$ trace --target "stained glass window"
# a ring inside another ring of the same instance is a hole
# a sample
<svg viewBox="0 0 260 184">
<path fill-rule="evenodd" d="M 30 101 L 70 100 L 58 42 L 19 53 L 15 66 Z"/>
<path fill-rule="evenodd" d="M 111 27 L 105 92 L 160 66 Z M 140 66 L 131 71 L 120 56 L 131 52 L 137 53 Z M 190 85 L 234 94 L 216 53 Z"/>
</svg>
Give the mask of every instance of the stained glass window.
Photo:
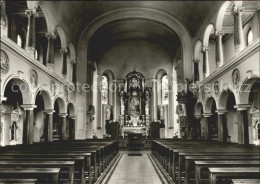
<svg viewBox="0 0 260 184">
<path fill-rule="evenodd" d="M 109 88 L 108 83 L 108 78 L 105 76 L 103 76 L 101 86 L 101 98 L 102 104 L 108 104 L 108 86 Z"/>
<path fill-rule="evenodd" d="M 247 35 L 247 45 L 250 45 L 253 41 L 253 36 L 252 29 L 250 28 Z"/>
<path fill-rule="evenodd" d="M 17 37 L 17 41 L 18 47 L 19 45 L 22 49 L 22 39 L 21 35 L 18 34 Z"/>
<path fill-rule="evenodd" d="M 162 88 L 162 104 L 168 104 L 169 89 L 168 88 L 168 76 L 166 75 L 165 74 L 162 78 L 162 86 L 161 84 Z"/>
</svg>

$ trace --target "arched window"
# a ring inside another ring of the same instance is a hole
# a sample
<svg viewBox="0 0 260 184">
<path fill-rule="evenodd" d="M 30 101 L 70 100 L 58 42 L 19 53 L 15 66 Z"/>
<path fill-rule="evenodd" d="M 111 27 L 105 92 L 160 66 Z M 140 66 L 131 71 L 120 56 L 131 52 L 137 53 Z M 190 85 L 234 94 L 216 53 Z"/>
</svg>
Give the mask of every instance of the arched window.
<svg viewBox="0 0 260 184">
<path fill-rule="evenodd" d="M 250 45 L 253 41 L 253 33 L 251 28 L 249 28 L 247 35 L 247 45 Z"/>
<path fill-rule="evenodd" d="M 17 37 L 17 41 L 18 47 L 19 45 L 22 49 L 22 38 L 20 34 L 18 34 Z"/>
<path fill-rule="evenodd" d="M 168 76 L 166 75 L 165 74 L 162 78 L 161 85 L 162 83 L 162 104 L 168 104 L 168 98 L 169 94 L 168 85 Z"/>
<path fill-rule="evenodd" d="M 102 104 L 108 104 L 108 87 L 109 89 L 108 84 L 108 78 L 106 76 L 102 76 L 101 91 L 101 98 Z"/>
</svg>

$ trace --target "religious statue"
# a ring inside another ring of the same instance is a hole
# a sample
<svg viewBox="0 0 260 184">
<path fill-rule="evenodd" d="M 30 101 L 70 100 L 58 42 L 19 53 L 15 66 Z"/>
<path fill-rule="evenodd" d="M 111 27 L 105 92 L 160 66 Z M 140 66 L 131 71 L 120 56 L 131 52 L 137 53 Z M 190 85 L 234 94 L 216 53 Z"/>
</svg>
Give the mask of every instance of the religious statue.
<svg viewBox="0 0 260 184">
<path fill-rule="evenodd" d="M 232 73 L 232 83 L 235 88 L 237 88 L 239 86 L 240 80 L 240 71 L 237 69 L 235 69 Z"/>
<path fill-rule="evenodd" d="M 140 110 L 139 106 L 140 104 L 139 99 L 137 98 L 132 98 L 130 101 L 130 111 L 132 111 L 139 112 Z"/>
<path fill-rule="evenodd" d="M 111 118 L 111 107 L 110 106 L 106 108 L 106 120 L 110 120 Z"/>
<path fill-rule="evenodd" d="M 130 83 L 129 87 L 132 88 L 130 87 L 136 88 L 140 88 L 140 86 L 139 82 L 136 78 L 132 78 L 130 82 Z"/>
<path fill-rule="evenodd" d="M 145 108 L 145 114 L 148 115 L 149 115 L 149 103 L 150 102 L 146 101 Z"/>
</svg>

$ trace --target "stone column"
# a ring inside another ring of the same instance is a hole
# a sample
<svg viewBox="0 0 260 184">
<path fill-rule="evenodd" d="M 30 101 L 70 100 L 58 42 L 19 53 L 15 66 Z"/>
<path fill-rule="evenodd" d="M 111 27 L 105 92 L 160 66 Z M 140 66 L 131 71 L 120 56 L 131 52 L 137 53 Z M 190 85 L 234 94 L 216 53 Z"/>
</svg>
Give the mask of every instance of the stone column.
<svg viewBox="0 0 260 184">
<path fill-rule="evenodd" d="M 75 140 L 75 134 L 76 126 L 75 128 L 76 124 L 75 118 L 76 120 L 75 116 L 70 116 L 69 119 L 70 122 L 68 123 L 70 124 L 69 131 L 69 140 Z"/>
<path fill-rule="evenodd" d="M 209 48 L 205 47 L 202 48 L 203 58 L 203 71 L 204 77 L 205 79 L 208 75 L 209 77 L 209 63 L 208 56 Z"/>
<path fill-rule="evenodd" d="M 242 51 L 245 47 L 245 41 L 244 36 L 243 29 L 242 14 L 244 10 L 244 7 L 238 7 L 234 5 L 232 11 L 234 18 L 234 37 L 235 51 Z"/>
<path fill-rule="evenodd" d="M 23 144 L 33 144 L 34 130 L 34 126 L 33 128 L 34 124 L 33 125 L 34 121 L 34 111 L 33 113 L 34 108 L 38 107 L 37 106 L 32 104 L 28 104 L 20 106 L 23 107 L 25 111 L 26 118 L 25 119 L 23 130 Z"/>
<path fill-rule="evenodd" d="M 224 127 L 224 118 L 223 120 L 225 113 L 228 111 L 224 109 L 219 109 L 216 111 L 218 114 L 218 141 L 220 142 L 224 142 L 224 129 L 225 129 L 228 127 Z"/>
<path fill-rule="evenodd" d="M 93 78 L 93 104 L 95 108 L 94 121 L 95 125 L 93 125 L 95 129 L 98 128 L 96 129 L 101 129 L 102 124 L 101 123 L 101 86 L 102 76 L 96 75 L 94 75 Z"/>
<path fill-rule="evenodd" d="M 36 47 L 36 35 L 35 22 L 35 18 L 38 18 L 39 16 L 36 10 L 37 9 L 28 9 L 30 10 L 26 10 L 25 13 L 28 17 L 27 36 L 26 34 L 26 50 L 30 55 L 30 56 L 34 58 L 34 54 Z"/>
<path fill-rule="evenodd" d="M 5 0 L 1 0 L 0 4 L 1 2 L 1 37 L 3 36 L 7 36 L 7 31 L 6 27 L 7 29 L 6 22 L 7 24 L 6 9 L 6 4 Z"/>
<path fill-rule="evenodd" d="M 174 79 L 172 75 L 168 75 L 168 86 L 169 92 L 168 96 L 169 94 L 168 102 L 169 100 L 168 107 L 168 127 L 169 129 L 173 129 L 174 125 L 174 117 L 175 113 L 171 113 L 174 112 L 174 101 L 173 80 Z M 171 138 L 173 136 L 172 134 Z M 172 133 L 173 135 L 173 132 Z"/>
<path fill-rule="evenodd" d="M 193 133 L 196 135 L 194 135 L 197 140 L 201 140 L 201 124 L 200 126 L 201 120 L 201 115 L 195 115 L 196 120 L 197 119 L 196 123 L 196 127 L 193 128 L 195 128 L 195 132 Z"/>
<path fill-rule="evenodd" d="M 52 142 L 53 140 L 53 113 L 56 112 L 52 109 L 47 109 L 49 110 L 44 110 L 45 115 L 46 113 L 47 125 L 45 126 L 44 133 L 45 131 L 44 135 L 44 138 L 45 142 Z"/>
<path fill-rule="evenodd" d="M 67 114 L 65 113 L 61 113 L 59 114 L 61 121 L 61 125 L 59 126 L 61 126 L 60 130 L 62 131 L 59 132 L 60 134 L 59 140 L 66 140 L 66 127 L 67 129 L 66 124 L 66 118 Z"/>
<path fill-rule="evenodd" d="M 205 140 L 211 140 L 211 126 L 209 120 L 209 118 L 213 115 L 210 113 L 206 113 L 205 115 L 204 113 L 205 121 L 205 132 L 206 130 L 205 135 Z"/>
<path fill-rule="evenodd" d="M 194 66 L 194 78 L 195 82 L 196 82 L 200 80 L 199 77 L 199 63 L 200 61 L 196 59 L 193 60 Z"/>
<path fill-rule="evenodd" d="M 215 33 L 216 37 L 216 63 L 217 67 L 219 67 L 223 66 L 224 62 L 223 50 L 222 37 L 225 34 L 222 32 L 217 32 Z"/>
<path fill-rule="evenodd" d="M 54 39 L 56 39 L 56 37 L 55 33 L 46 33 L 46 36 L 48 40 L 47 54 L 46 58 L 46 62 L 48 69 L 51 69 L 49 70 L 53 71 L 54 61 Z"/>
<path fill-rule="evenodd" d="M 75 59 L 76 60 L 72 60 L 72 82 L 75 83 L 76 83 L 76 66 L 77 60 Z"/>
<path fill-rule="evenodd" d="M 237 127 L 238 125 L 238 144 L 249 144 L 249 139 L 248 124 L 247 109 L 252 106 L 251 105 L 245 104 L 239 104 L 234 106 L 234 108 L 236 108 L 238 113 L 238 117 L 237 118 L 238 122 Z"/>
<path fill-rule="evenodd" d="M 60 51 L 62 55 L 62 76 L 65 80 L 67 76 L 67 49 L 61 49 Z"/>
<path fill-rule="evenodd" d="M 114 96 L 113 109 L 113 121 L 116 122 L 117 120 L 118 115 L 117 112 L 117 102 L 118 96 L 117 91 L 118 93 L 117 84 L 117 80 L 113 80 L 112 83 L 113 81 L 114 90 L 113 88 L 114 93 L 113 91 Z"/>
<path fill-rule="evenodd" d="M 157 99 L 157 79 L 152 79 L 152 83 L 153 97 L 152 95 L 153 99 L 153 109 L 152 107 L 153 113 L 153 121 L 156 122 L 158 121 L 158 113 L 157 106 L 158 108 Z"/>
</svg>

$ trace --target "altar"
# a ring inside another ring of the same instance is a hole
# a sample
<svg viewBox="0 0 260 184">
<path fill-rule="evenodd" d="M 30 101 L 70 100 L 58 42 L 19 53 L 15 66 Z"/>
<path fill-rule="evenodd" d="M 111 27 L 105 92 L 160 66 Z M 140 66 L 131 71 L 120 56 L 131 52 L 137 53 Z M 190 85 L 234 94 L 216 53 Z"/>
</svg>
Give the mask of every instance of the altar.
<svg viewBox="0 0 260 184">
<path fill-rule="evenodd" d="M 140 73 L 134 70 L 127 75 L 124 80 L 124 89 L 120 91 L 121 107 L 121 111 L 119 119 L 120 121 L 120 127 L 121 133 L 123 137 L 128 136 L 128 134 L 141 134 L 146 137 L 149 135 L 150 123 L 151 123 L 150 108 L 150 89 L 147 87 L 145 87 L 145 80 L 144 76 Z"/>
</svg>

